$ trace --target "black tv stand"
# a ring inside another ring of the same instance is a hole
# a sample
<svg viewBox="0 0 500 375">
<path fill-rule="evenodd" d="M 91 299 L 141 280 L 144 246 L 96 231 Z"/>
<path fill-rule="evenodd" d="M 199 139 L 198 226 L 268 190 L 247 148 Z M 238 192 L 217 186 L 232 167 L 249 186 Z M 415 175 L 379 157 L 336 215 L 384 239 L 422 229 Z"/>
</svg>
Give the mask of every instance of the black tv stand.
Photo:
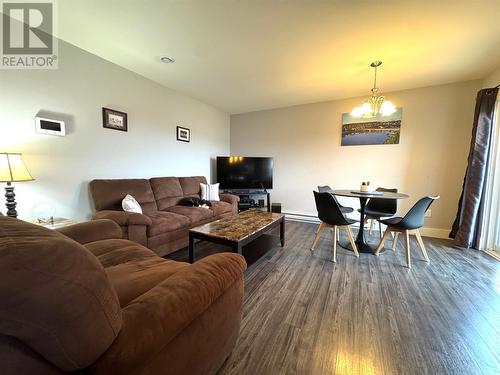
<svg viewBox="0 0 500 375">
<path fill-rule="evenodd" d="M 266 195 L 266 200 L 267 212 L 271 212 L 271 208 L 270 193 L 266 189 L 262 190 L 254 190 L 248 189 L 250 190 L 238 190 L 234 191 L 228 190 L 224 190 L 224 194 L 225 193 L 236 195 L 240 197 L 240 202 L 238 203 L 238 207 L 239 211 L 244 211 L 253 208 L 260 208 L 264 207 L 257 203 L 251 196 L 261 196 Z"/>
</svg>

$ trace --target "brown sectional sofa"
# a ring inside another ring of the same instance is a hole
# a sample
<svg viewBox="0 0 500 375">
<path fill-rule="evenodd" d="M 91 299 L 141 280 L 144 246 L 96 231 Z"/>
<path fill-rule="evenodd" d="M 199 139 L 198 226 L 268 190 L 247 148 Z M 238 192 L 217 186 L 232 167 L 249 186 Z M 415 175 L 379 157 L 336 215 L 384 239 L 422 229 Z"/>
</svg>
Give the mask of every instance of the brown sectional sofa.
<svg viewBox="0 0 500 375">
<path fill-rule="evenodd" d="M 0 215 L 0 301 L 0 374 L 62 374 L 85 368 L 82 373 L 99 374 L 214 374 L 233 349 L 239 333 L 243 295 L 243 272 L 246 266 L 244 259 L 239 254 L 221 253 L 207 257 L 191 265 L 164 259 L 139 244 L 123 239 L 120 227 L 111 220 L 98 220 L 79 224 L 54 231 L 32 224 Z"/>
<path fill-rule="evenodd" d="M 92 219 L 111 219 L 121 226 L 123 237 L 148 247 L 159 255 L 163 256 L 187 246 L 189 229 L 199 225 L 230 216 L 238 212 L 238 205 L 239 197 L 228 194 L 220 194 L 221 202 L 213 202 L 210 209 L 195 207 L 180 206 L 179 201 L 186 197 L 200 197 L 200 183 L 207 183 L 205 177 L 200 176 L 196 177 L 162 177 L 147 179 L 119 179 L 93 180 L 90 184 L 90 191 L 94 201 L 96 212 Z M 130 213 L 122 211 L 121 202 L 126 194 L 131 194 L 141 205 L 144 214 Z"/>
</svg>

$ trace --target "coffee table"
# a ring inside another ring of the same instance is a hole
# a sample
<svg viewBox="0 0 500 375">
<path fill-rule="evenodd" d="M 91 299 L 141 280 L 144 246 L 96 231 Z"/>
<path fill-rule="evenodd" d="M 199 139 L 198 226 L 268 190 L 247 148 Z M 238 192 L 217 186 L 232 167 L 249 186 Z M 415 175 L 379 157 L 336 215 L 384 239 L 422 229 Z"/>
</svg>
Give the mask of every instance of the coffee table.
<svg viewBox="0 0 500 375">
<path fill-rule="evenodd" d="M 195 257 L 195 239 L 202 240 L 220 244 L 230 246 L 233 252 L 241 254 L 243 246 L 251 242 L 273 228 L 280 226 L 280 240 L 282 248 L 285 243 L 285 219 L 283 214 L 271 213 L 258 210 L 248 210 L 236 215 L 209 223 L 190 229 L 189 234 L 189 262 L 193 264 Z"/>
</svg>

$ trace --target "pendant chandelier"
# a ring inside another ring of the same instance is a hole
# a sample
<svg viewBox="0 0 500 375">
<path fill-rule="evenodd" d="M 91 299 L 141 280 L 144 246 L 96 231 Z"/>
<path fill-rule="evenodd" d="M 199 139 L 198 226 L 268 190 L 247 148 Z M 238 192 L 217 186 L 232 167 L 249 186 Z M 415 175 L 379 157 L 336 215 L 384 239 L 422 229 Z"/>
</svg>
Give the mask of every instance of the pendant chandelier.
<svg viewBox="0 0 500 375">
<path fill-rule="evenodd" d="M 371 88 L 372 95 L 363 103 L 359 106 L 354 108 L 350 113 L 352 117 L 356 117 L 371 118 L 375 117 L 379 114 L 383 116 L 387 116 L 396 112 L 396 108 L 394 104 L 390 101 L 385 99 L 385 96 L 377 95 L 378 90 L 380 90 L 376 87 L 377 79 L 377 68 L 383 63 L 380 61 L 375 61 L 369 65 L 374 68 L 374 82 L 372 90 Z"/>
</svg>

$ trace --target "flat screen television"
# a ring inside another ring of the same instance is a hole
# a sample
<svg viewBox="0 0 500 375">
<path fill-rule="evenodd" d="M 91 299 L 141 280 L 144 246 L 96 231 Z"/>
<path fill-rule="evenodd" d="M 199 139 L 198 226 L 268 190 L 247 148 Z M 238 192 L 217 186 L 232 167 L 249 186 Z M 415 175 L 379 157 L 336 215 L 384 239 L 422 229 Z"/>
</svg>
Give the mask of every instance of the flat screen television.
<svg viewBox="0 0 500 375">
<path fill-rule="evenodd" d="M 217 181 L 220 185 L 220 189 L 272 189 L 273 185 L 273 159 L 269 157 L 244 157 L 235 156 L 231 157 L 217 157 Z"/>
</svg>

